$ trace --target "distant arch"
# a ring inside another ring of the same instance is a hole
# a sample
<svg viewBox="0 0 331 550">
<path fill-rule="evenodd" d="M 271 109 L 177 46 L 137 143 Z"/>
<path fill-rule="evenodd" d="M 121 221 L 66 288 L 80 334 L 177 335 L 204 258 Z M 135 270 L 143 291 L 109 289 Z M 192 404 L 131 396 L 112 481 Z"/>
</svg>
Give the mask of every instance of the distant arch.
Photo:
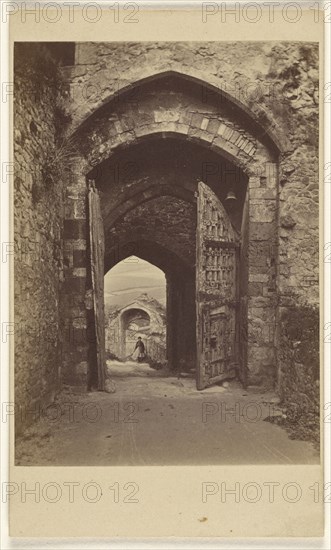
<svg viewBox="0 0 331 550">
<path fill-rule="evenodd" d="M 143 336 L 139 333 L 143 333 L 143 327 L 149 327 L 151 320 L 151 313 L 148 309 L 143 306 L 139 304 L 132 304 L 122 309 L 119 317 L 120 337 L 120 349 L 121 357 L 124 358 L 128 356 L 133 350 L 128 348 L 131 346 L 132 347 L 133 340 L 137 340 L 138 336 Z M 130 316 L 133 314 L 137 315 L 138 312 L 144 313 L 143 318 L 148 323 L 142 326 L 133 331 L 134 335 L 134 339 L 132 338 L 128 341 L 128 332 L 130 332 L 129 325 Z"/>
</svg>

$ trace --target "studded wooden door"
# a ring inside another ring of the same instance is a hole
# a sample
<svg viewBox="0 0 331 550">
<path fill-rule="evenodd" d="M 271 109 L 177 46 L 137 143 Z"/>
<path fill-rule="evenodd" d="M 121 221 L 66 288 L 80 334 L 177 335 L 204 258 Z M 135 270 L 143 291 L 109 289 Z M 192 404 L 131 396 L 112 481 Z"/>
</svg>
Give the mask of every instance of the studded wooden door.
<svg viewBox="0 0 331 550">
<path fill-rule="evenodd" d="M 238 351 L 237 346 L 237 339 L 238 325 L 237 321 L 238 289 L 238 240 L 223 205 L 209 187 L 200 181 L 198 185 L 197 210 L 196 274 L 197 341 L 197 388 L 201 390 L 208 386 L 236 375 Z"/>
<path fill-rule="evenodd" d="M 104 250 L 105 252 L 103 221 L 101 211 L 99 194 L 93 181 L 89 181 L 88 199 L 89 209 L 89 231 L 90 253 L 90 262 L 94 317 L 96 350 L 97 384 L 99 390 L 105 390 L 105 385 L 106 364 L 105 359 L 105 331 L 104 308 Z"/>
</svg>

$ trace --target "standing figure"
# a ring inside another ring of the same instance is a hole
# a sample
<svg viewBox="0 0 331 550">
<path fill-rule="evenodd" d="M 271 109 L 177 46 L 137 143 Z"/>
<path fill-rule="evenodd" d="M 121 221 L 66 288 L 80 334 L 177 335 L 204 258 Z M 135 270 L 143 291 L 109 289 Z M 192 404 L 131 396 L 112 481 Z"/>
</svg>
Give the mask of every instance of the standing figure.
<svg viewBox="0 0 331 550">
<path fill-rule="evenodd" d="M 133 354 L 133 355 L 137 355 L 135 353 L 136 349 L 138 353 L 137 359 L 138 363 L 141 363 L 145 358 L 145 346 L 143 342 L 141 337 L 138 337 Z"/>
</svg>

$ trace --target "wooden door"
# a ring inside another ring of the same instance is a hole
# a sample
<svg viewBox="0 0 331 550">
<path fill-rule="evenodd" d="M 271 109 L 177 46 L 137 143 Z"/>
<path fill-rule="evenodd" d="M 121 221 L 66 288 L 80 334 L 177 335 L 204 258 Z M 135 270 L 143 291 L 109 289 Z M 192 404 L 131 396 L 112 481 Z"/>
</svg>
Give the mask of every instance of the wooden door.
<svg viewBox="0 0 331 550">
<path fill-rule="evenodd" d="M 225 210 L 220 201 L 207 185 L 199 181 L 198 187 L 197 208 L 196 276 L 197 349 L 197 388 L 201 390 L 208 386 L 236 375 L 238 354 L 237 337 L 238 325 L 237 320 L 238 268 L 238 239 Z"/>
<path fill-rule="evenodd" d="M 105 250 L 103 221 L 101 211 L 99 194 L 93 181 L 90 180 L 88 194 L 89 216 L 90 259 L 90 263 L 92 286 L 93 305 L 95 329 L 96 345 L 96 359 L 97 369 L 98 389 L 102 391 L 105 389 L 106 370 L 105 353 L 105 330 L 104 307 L 104 254 Z"/>
</svg>

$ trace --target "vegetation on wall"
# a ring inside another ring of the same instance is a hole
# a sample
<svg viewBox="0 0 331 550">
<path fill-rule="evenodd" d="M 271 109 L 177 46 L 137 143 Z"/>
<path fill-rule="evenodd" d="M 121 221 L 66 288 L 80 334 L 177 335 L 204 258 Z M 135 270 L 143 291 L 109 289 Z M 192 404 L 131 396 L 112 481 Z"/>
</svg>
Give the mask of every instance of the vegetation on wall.
<svg viewBox="0 0 331 550">
<path fill-rule="evenodd" d="M 68 90 L 66 88 L 55 48 L 50 45 L 46 46 L 40 43 L 15 43 L 14 69 L 15 98 L 19 94 L 32 102 L 36 111 L 36 120 L 31 120 L 26 130 L 26 139 L 34 139 L 41 143 L 40 151 L 39 176 L 35 178 L 32 188 L 32 197 L 34 204 L 38 203 L 46 190 L 51 190 L 59 181 L 65 177 L 65 172 L 71 161 L 76 155 L 76 147 L 73 139 L 67 136 L 67 129 L 71 119 Z M 43 110 L 42 104 L 52 105 L 52 110 L 48 111 L 49 119 L 42 121 L 37 115 L 39 109 Z M 53 139 L 48 139 L 47 148 L 43 147 L 45 142 L 41 122 L 46 123 Z"/>
<path fill-rule="evenodd" d="M 308 306 L 295 306 L 285 310 L 281 316 L 280 353 L 280 365 L 279 390 L 283 408 L 285 413 L 283 423 L 293 438 L 310 440 L 317 444 L 319 443 L 320 420 L 320 375 L 319 352 L 319 312 L 316 307 Z"/>
<path fill-rule="evenodd" d="M 59 89 L 61 85 L 61 75 L 59 65 L 57 60 L 52 54 L 50 49 L 36 42 L 32 43 L 16 43 L 14 53 L 15 79 L 24 79 L 30 83 L 30 91 L 33 95 L 35 100 L 42 99 L 45 87 L 51 90 Z"/>
</svg>

